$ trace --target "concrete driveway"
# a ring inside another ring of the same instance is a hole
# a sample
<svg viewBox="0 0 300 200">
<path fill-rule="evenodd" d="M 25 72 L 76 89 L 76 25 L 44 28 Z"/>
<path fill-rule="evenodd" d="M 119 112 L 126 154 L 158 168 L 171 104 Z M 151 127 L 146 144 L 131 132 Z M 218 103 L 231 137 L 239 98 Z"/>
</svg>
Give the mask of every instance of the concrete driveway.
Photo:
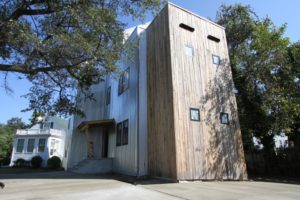
<svg viewBox="0 0 300 200">
<path fill-rule="evenodd" d="M 238 199 L 242 200 L 253 199 L 265 200 L 300 199 L 300 185 L 292 184 L 285 184 L 262 182 L 198 182 L 176 183 L 165 183 L 149 181 L 144 181 L 137 185 L 131 184 L 114 179 L 114 177 L 91 175 L 81 175 L 63 172 L 56 172 L 52 173 L 27 174 L 17 175 L 0 175 L 0 181 L 4 182 L 6 186 L 2 191 L 0 188 L 0 200 L 24 200 L 22 199 L 32 200 L 46 199 L 65 200 L 106 199 L 111 199 L 115 200 L 124 199 L 161 199 L 165 200 L 172 199 L 202 199 L 206 200 L 231 199 L 229 200 Z"/>
</svg>

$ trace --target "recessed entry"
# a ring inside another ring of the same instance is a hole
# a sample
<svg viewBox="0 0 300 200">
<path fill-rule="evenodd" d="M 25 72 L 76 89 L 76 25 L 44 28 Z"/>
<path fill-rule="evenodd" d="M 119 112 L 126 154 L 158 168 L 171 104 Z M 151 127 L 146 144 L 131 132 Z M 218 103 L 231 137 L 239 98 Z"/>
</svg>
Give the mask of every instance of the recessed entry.
<svg viewBox="0 0 300 200">
<path fill-rule="evenodd" d="M 187 30 L 191 32 L 194 32 L 196 30 L 194 28 L 190 26 L 183 23 L 182 23 L 178 26 L 180 27 Z"/>
</svg>

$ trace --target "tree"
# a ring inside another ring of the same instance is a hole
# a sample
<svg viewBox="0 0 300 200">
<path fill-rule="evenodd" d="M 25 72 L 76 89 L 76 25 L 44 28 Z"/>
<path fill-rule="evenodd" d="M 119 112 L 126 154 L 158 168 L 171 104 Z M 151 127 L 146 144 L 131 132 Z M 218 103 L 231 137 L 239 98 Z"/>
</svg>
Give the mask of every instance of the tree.
<svg viewBox="0 0 300 200">
<path fill-rule="evenodd" d="M 144 16 L 145 12 L 149 10 L 153 11 L 158 10 L 162 2 L 161 0 L 117 0 L 111 1 L 97 0 L 5 0 L 0 2 L 0 71 L 4 72 L 5 76 L 10 73 L 19 73 L 21 78 L 25 78 L 31 82 L 32 86 L 29 93 L 24 96 L 29 99 L 29 106 L 25 111 L 37 109 L 40 112 L 52 114 L 85 114 L 75 104 L 80 100 L 76 98 L 76 89 L 83 95 L 84 99 L 93 99 L 93 95 L 88 90 L 91 85 L 97 83 L 102 80 L 107 73 L 114 72 L 117 68 L 115 64 L 118 59 L 123 48 L 123 32 L 125 24 L 120 21 L 120 16 L 127 15 L 140 18 Z"/>
<path fill-rule="evenodd" d="M 288 38 L 284 37 L 286 25 L 276 27 L 269 18 L 259 19 L 253 10 L 248 6 L 238 4 L 231 6 L 222 6 L 217 15 L 217 19 L 218 23 L 226 28 L 227 38 L 234 81 L 235 85 L 239 92 L 237 96 L 238 109 L 242 133 L 245 138 L 253 135 L 260 138 L 264 146 L 266 151 L 272 151 L 274 146 L 273 135 L 283 133 L 289 134 L 292 127 L 295 121 L 299 116 L 300 110 L 299 85 L 299 56 L 297 44 L 292 45 Z"/>
<path fill-rule="evenodd" d="M 17 130 L 18 129 L 22 129 L 27 128 L 27 126 L 21 119 L 21 118 L 14 117 L 7 121 L 6 125 L 0 124 L 0 164 L 8 165 L 10 161 L 10 158 L 13 146 L 13 142 L 15 134 Z"/>
</svg>

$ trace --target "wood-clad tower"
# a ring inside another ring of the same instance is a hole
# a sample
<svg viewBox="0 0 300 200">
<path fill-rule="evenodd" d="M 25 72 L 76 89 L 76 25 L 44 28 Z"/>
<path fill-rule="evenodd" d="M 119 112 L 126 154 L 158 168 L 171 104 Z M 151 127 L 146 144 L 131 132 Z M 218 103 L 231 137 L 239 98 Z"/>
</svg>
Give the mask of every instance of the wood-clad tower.
<svg viewBox="0 0 300 200">
<path fill-rule="evenodd" d="M 175 180 L 221 179 L 243 180 L 247 178 L 242 141 L 239 124 L 237 108 L 227 46 L 224 28 L 210 21 L 169 3 L 165 7 L 154 20 L 147 29 L 147 52 L 148 128 L 148 172 L 150 176 L 169 178 Z"/>
</svg>

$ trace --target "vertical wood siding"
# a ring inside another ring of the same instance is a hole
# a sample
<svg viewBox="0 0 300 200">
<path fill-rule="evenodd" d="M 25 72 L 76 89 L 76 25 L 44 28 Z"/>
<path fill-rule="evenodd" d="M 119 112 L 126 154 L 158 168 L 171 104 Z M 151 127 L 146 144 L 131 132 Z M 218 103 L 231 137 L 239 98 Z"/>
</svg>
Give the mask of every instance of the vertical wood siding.
<svg viewBox="0 0 300 200">
<path fill-rule="evenodd" d="M 240 130 L 239 126 L 235 96 L 233 92 L 233 85 L 226 40 L 225 32 L 223 28 L 213 23 L 192 14 L 169 3 L 164 10 L 158 15 L 147 31 L 148 37 L 148 119 L 149 171 L 150 175 L 166 177 L 181 180 L 210 179 L 243 179 L 247 178 Z M 198 108 L 200 112 L 200 122 L 190 120 L 190 108 Z M 220 112 L 225 112 L 229 114 L 230 125 L 220 124 Z M 219 65 L 213 64 L 212 55 L 218 55 L 223 62 Z M 194 28 L 193 32 L 179 27 L 181 23 Z M 191 47 L 194 51 L 192 56 L 185 52 L 185 46 Z M 207 39 L 208 34 L 220 39 L 219 43 Z"/>
<path fill-rule="evenodd" d="M 147 29 L 147 49 L 148 79 L 147 77 L 148 85 L 148 173 L 153 176 L 177 179 L 176 164 L 175 137 L 174 132 L 174 119 L 172 85 L 172 79 L 169 36 L 168 19 L 168 9 L 166 6 Z"/>
</svg>

